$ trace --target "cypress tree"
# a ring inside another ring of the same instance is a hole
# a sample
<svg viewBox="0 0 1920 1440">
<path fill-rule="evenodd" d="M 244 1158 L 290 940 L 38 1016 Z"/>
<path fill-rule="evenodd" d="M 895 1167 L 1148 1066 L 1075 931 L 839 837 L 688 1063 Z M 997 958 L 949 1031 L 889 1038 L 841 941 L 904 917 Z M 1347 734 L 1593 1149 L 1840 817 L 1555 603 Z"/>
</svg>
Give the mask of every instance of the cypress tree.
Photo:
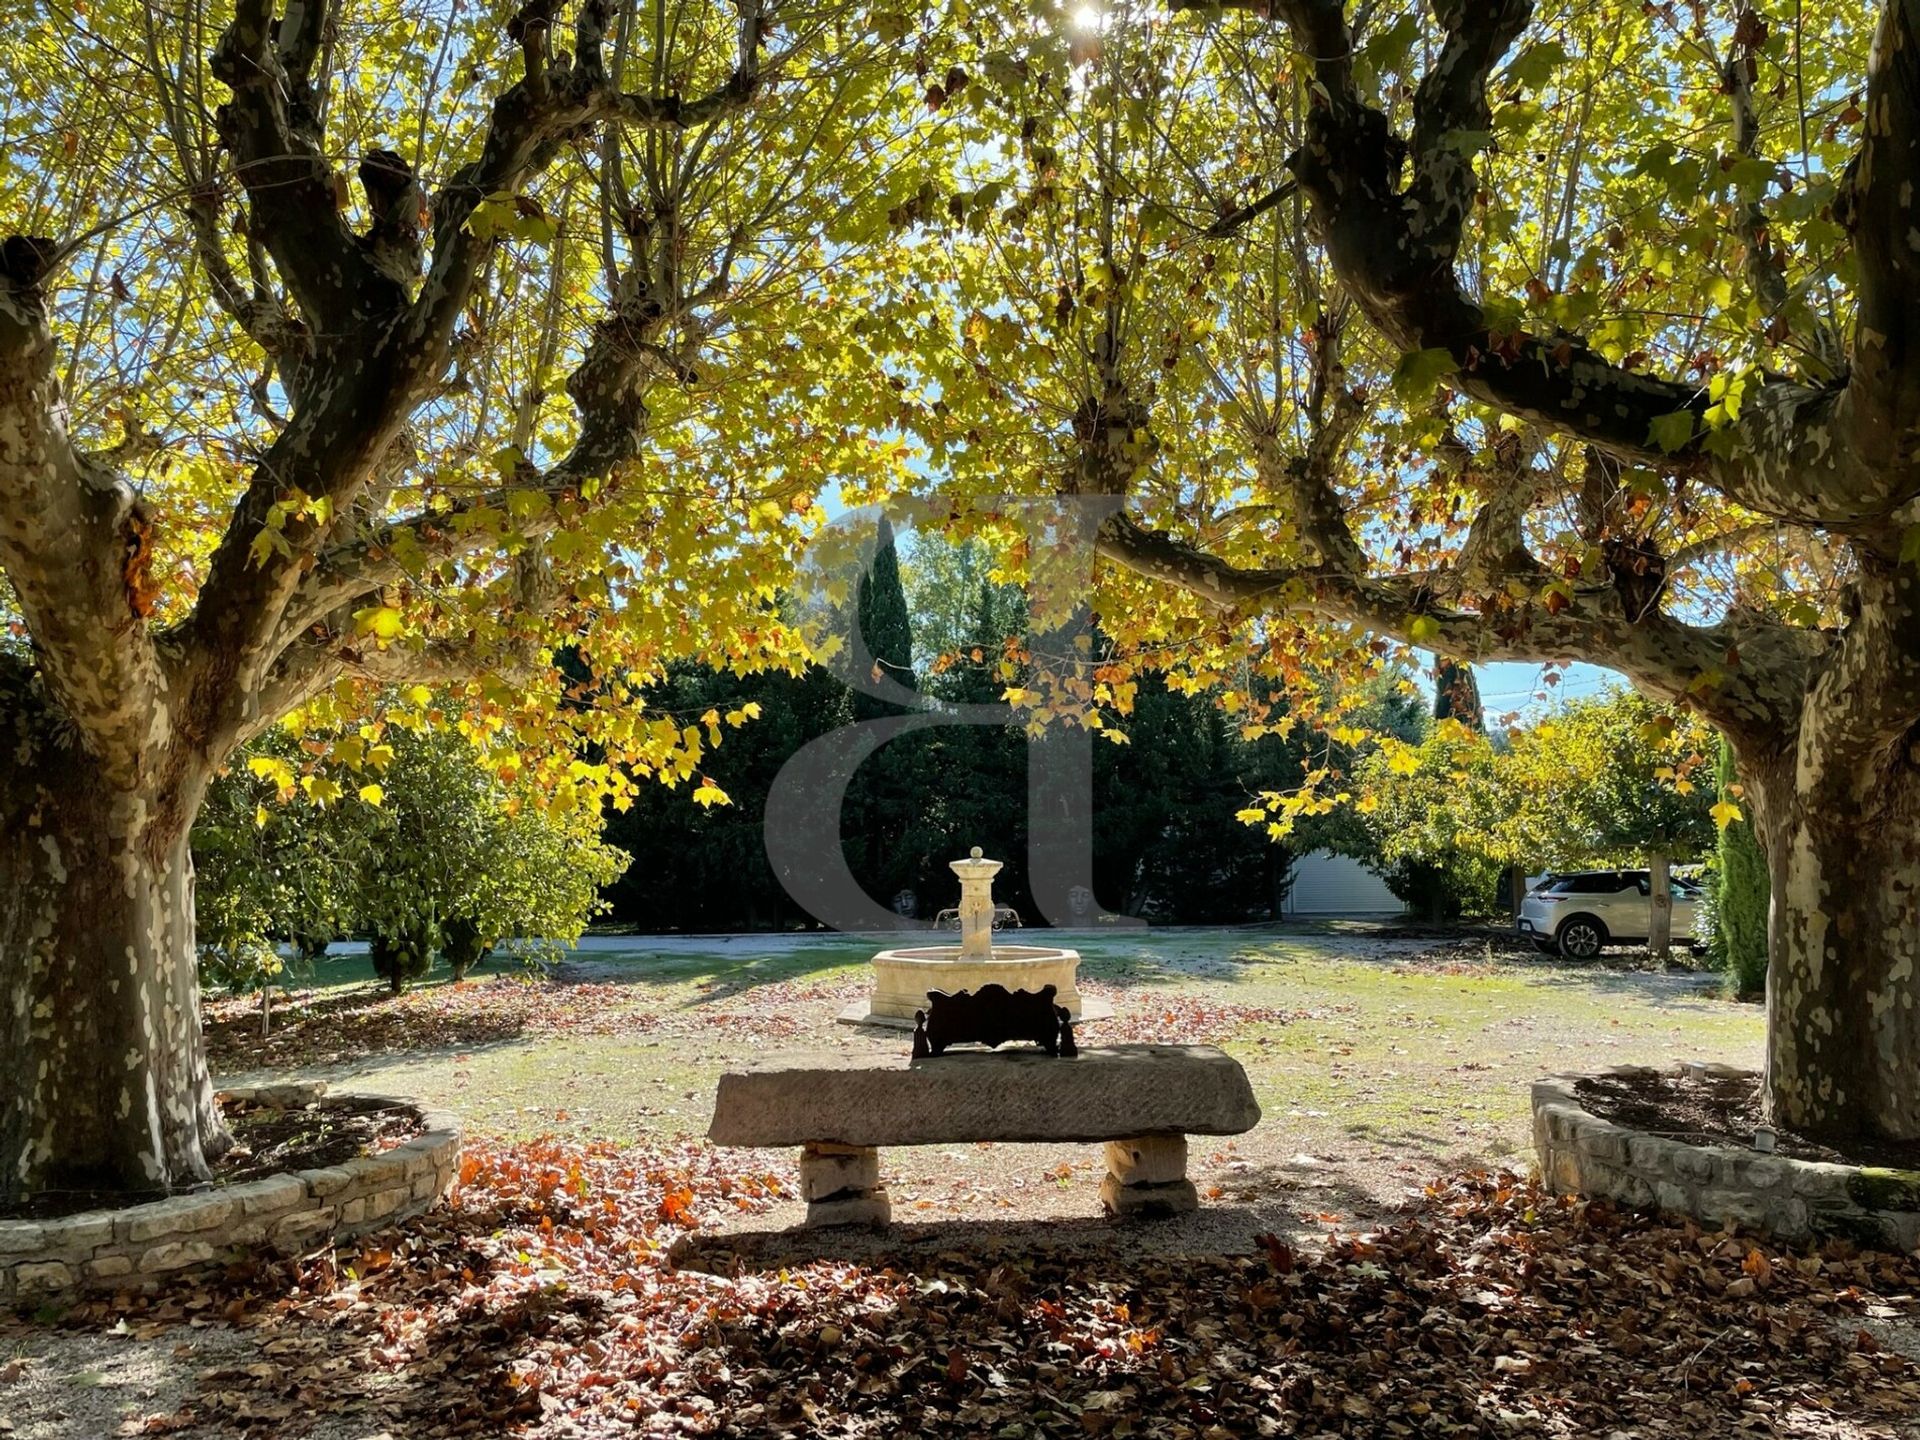
<svg viewBox="0 0 1920 1440">
<path fill-rule="evenodd" d="M 897 737 L 864 761 L 848 789 L 842 823 L 847 855 L 855 875 L 872 898 L 888 905 L 902 888 L 912 888 L 921 870 L 908 840 L 923 841 L 915 823 L 929 784 L 925 762 L 929 738 L 921 733 Z M 876 553 L 857 586 L 855 619 L 875 678 L 916 690 L 912 630 L 892 526 L 883 514 L 879 521 Z M 856 688 L 851 701 L 855 720 L 871 720 L 903 713 L 901 707 Z"/>
<path fill-rule="evenodd" d="M 883 515 L 879 520 L 878 545 L 872 564 L 859 581 L 856 605 L 857 629 L 879 675 L 910 688 L 917 688 L 913 667 L 911 622 L 899 566 L 894 534 L 889 520 Z M 857 690 L 854 705 L 855 719 L 869 719 L 895 712 L 892 705 Z"/>
<path fill-rule="evenodd" d="M 1740 994 L 1762 990 L 1768 963 L 1768 919 L 1770 884 L 1766 861 L 1749 820 L 1742 817 L 1721 829 L 1717 842 L 1716 919 L 1715 954 L 1727 971 L 1729 984 Z M 1723 737 L 1718 751 L 1717 778 L 1721 798 L 1726 801 L 1736 778 L 1732 748 Z"/>
</svg>

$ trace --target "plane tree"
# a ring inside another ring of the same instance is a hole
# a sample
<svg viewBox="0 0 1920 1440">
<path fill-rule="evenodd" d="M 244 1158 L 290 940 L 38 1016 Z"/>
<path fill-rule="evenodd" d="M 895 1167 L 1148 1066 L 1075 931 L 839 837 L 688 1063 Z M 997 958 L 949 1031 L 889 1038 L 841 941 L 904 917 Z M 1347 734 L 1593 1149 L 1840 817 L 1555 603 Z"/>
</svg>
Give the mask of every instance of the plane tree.
<svg viewBox="0 0 1920 1440">
<path fill-rule="evenodd" d="M 898 460 L 853 422 L 879 369 L 853 330 L 882 257 L 828 245 L 823 232 L 910 175 L 915 149 L 935 127 L 897 54 L 904 28 L 813 0 L 591 0 L 469 5 L 436 0 L 101 0 L 82 9 L 31 3 L 0 47 L 0 682 L 0 1205 L 48 1190 L 161 1191 L 202 1178 L 227 1143 L 201 1045 L 189 831 L 210 781 L 237 746 L 279 722 L 311 737 L 293 787 L 335 786 L 370 761 L 340 753 L 380 694 L 393 694 L 405 723 L 464 727 L 510 780 L 537 771 L 546 804 L 596 806 L 650 776 L 695 785 L 719 726 L 646 712 L 642 687 L 678 656 L 743 668 L 800 663 L 773 601 L 827 474 L 867 475 Z"/>
<path fill-rule="evenodd" d="M 1415 647 L 1466 661 L 1592 661 L 1618 670 L 1651 699 L 1686 705 L 1730 737 L 1774 885 L 1766 1080 L 1777 1120 L 1822 1135 L 1920 1136 L 1920 479 L 1910 435 L 1920 397 L 1920 235 L 1912 211 L 1920 122 L 1920 5 L 1709 6 L 1588 0 L 1346 5 L 1334 0 L 1152 6 L 1120 0 L 956 47 L 994 98 L 946 216 L 937 217 L 962 295 L 938 399 L 920 423 L 956 494 L 986 498 L 1023 472 L 1096 517 L 1102 630 L 1219 676 L 1261 669 L 1323 695 L 1329 670 Z M 1256 809 L 1278 831 L 1351 788 L 1332 764 Z"/>
</svg>

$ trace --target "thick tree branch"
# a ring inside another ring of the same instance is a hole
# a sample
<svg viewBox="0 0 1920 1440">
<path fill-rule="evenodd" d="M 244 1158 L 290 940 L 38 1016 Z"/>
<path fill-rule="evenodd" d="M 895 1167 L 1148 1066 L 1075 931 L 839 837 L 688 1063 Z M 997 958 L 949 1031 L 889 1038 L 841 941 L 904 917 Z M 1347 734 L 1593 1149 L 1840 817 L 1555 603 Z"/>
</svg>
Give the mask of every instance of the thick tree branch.
<svg viewBox="0 0 1920 1440">
<path fill-rule="evenodd" d="M 243 743 L 271 727 L 278 719 L 344 678 L 369 680 L 385 684 L 457 685 L 491 677 L 522 687 L 535 681 L 546 659 L 531 648 L 485 648 L 476 643 L 437 638 L 379 646 L 372 640 L 330 636 L 304 638 L 281 655 L 258 689 L 253 706 L 235 721 L 235 743 Z"/>
<path fill-rule="evenodd" d="M 312 329 L 318 334 L 349 336 L 360 330 L 368 313 L 392 308 L 405 297 L 369 258 L 347 226 L 337 200 L 335 175 L 324 151 L 320 119 L 322 102 L 309 77 L 328 8 L 314 0 L 295 0 L 275 36 L 270 0 L 238 0 L 233 20 L 214 53 L 212 71 L 233 93 L 216 115 L 220 130 L 252 207 L 248 230 L 266 247 Z"/>
<path fill-rule="evenodd" d="M 1374 324 L 1402 350 L 1446 349 L 1459 366 L 1452 383 L 1475 398 L 1557 430 L 1570 431 L 1653 465 L 1701 468 L 1698 457 L 1675 461 L 1651 443 L 1652 421 L 1676 411 L 1706 407 L 1693 388 L 1625 372 L 1573 337 L 1493 334 L 1480 307 L 1461 291 L 1453 266 L 1477 184 L 1463 137 L 1486 126 L 1485 78 L 1531 11 L 1525 0 L 1500 0 L 1483 7 L 1442 6 L 1457 23 L 1417 96 L 1413 177 L 1403 193 L 1400 182 L 1409 147 L 1355 90 L 1350 66 L 1316 65 L 1326 92 L 1310 113 L 1306 142 L 1291 161 L 1335 269 Z M 1337 4 L 1298 4 L 1279 7 L 1302 48 L 1313 54 L 1348 53 L 1351 43 Z"/>
<path fill-rule="evenodd" d="M 416 352 L 432 355 L 445 341 L 467 303 L 492 237 L 477 234 L 469 223 L 480 204 L 491 196 L 513 194 L 548 164 L 566 139 L 584 138 L 604 122 L 634 128 L 688 129 L 709 125 L 746 107 L 763 83 L 764 69 L 760 54 L 766 21 L 762 0 L 739 0 L 740 20 L 737 61 L 728 79 L 716 89 L 695 99 L 624 92 L 609 86 L 601 51 L 608 17 L 607 0 L 584 0 L 574 34 L 583 51 L 571 61 L 550 52 L 551 15 L 558 1 L 532 0 L 509 26 L 527 56 L 525 77 L 495 102 L 480 157 L 457 173 L 433 200 L 433 266 L 410 319 L 405 343 Z"/>
<path fill-rule="evenodd" d="M 148 762 L 157 711 L 163 703 L 167 684 L 146 623 L 148 523 L 131 486 L 113 470 L 74 449 L 66 429 L 42 284 L 54 244 L 12 237 L 0 245 L 0 561 L 28 626 L 49 691 L 85 739 L 106 784 L 131 789 Z"/>
<path fill-rule="evenodd" d="M 1485 88 L 1493 68 L 1525 27 L 1532 13 L 1532 0 L 1440 0 L 1433 8 L 1449 31 L 1439 53 L 1419 84 L 1413 107 L 1412 178 L 1406 194 L 1409 236 L 1423 262 L 1445 272 L 1451 282 L 1455 256 L 1479 187 L 1467 135 L 1487 132 L 1492 121 Z"/>
<path fill-rule="evenodd" d="M 1445 349 L 1458 366 L 1450 382 L 1473 398 L 1663 472 L 1705 474 L 1722 493 L 1760 514 L 1807 524 L 1874 530 L 1891 510 L 1920 491 L 1920 479 L 1901 439 L 1920 417 L 1920 386 L 1907 398 L 1896 384 L 1906 329 L 1894 301 L 1920 303 L 1920 275 L 1906 274 L 1920 254 L 1891 254 L 1910 229 L 1905 211 L 1894 215 L 1900 182 L 1881 183 L 1889 172 L 1920 164 L 1914 145 L 1900 140 L 1920 124 L 1920 86 L 1910 16 L 1920 0 L 1891 0 L 1870 91 L 1881 98 L 1869 115 L 1885 164 L 1857 164 L 1853 192 L 1863 261 L 1879 258 L 1899 272 L 1875 306 L 1864 296 L 1853 383 L 1837 389 L 1758 379 L 1750 388 L 1729 455 L 1719 458 L 1705 450 L 1707 395 L 1696 387 L 1630 372 L 1600 356 L 1578 336 L 1493 331 L 1480 304 L 1463 292 L 1453 266 L 1476 186 L 1465 138 L 1486 128 L 1485 78 L 1531 14 L 1528 0 L 1495 0 L 1480 6 L 1454 0 L 1436 7 L 1448 34 L 1416 97 L 1411 179 L 1401 187 L 1410 147 L 1354 88 L 1342 8 L 1328 0 L 1297 0 L 1274 7 L 1314 62 L 1319 85 L 1304 144 L 1289 162 L 1313 206 L 1315 225 L 1346 288 L 1390 341 L 1406 351 Z M 1693 416 L 1693 437 L 1670 452 L 1653 439 L 1655 422 L 1682 413 Z M 1873 366 L 1861 367 L 1860 350 L 1875 334 L 1892 337 Z"/>
<path fill-rule="evenodd" d="M 1655 611 L 1630 618 L 1612 587 L 1588 588 L 1556 614 L 1542 605 L 1505 606 L 1472 612 L 1438 606 L 1428 576 L 1368 577 L 1325 564 L 1283 569 L 1240 568 L 1119 513 L 1104 522 L 1096 541 L 1100 555 L 1149 579 L 1181 587 L 1214 605 L 1244 613 L 1309 615 L 1351 623 L 1470 662 L 1581 658 L 1618 669 L 1646 690 L 1692 704 L 1733 733 L 1776 737 L 1793 729 L 1812 664 L 1827 644 L 1823 637 L 1749 612 L 1737 612 L 1713 627 L 1688 626 Z"/>
<path fill-rule="evenodd" d="M 1277 436 L 1270 430 L 1255 438 L 1256 464 L 1269 490 L 1289 494 L 1294 525 L 1319 563 L 1362 574 L 1367 562 L 1347 518 L 1345 504 L 1335 482 L 1347 446 L 1367 410 L 1361 398 L 1348 388 L 1340 349 L 1349 308 L 1344 300 L 1318 314 L 1310 344 L 1311 374 L 1306 409 L 1312 428 L 1303 454 L 1282 455 Z"/>
<path fill-rule="evenodd" d="M 1544 569 L 1528 548 L 1522 535 L 1525 517 L 1539 498 L 1547 478 L 1533 467 L 1536 446 L 1522 435 L 1504 431 L 1497 434 L 1491 449 L 1491 464 L 1485 468 L 1489 494 L 1470 523 L 1468 534 L 1455 559 L 1454 573 L 1464 592 L 1484 596 L 1496 593 L 1507 578 L 1520 577 L 1537 586 L 1544 577 Z"/>
<path fill-rule="evenodd" d="M 184 184 L 184 204 L 195 256 L 207 278 L 215 303 L 272 358 L 298 347 L 299 329 L 264 277 L 257 242 L 248 237 L 251 290 L 241 280 L 229 258 L 222 232 L 221 189 L 214 177 L 215 160 L 206 147 L 178 74 L 162 59 L 156 13 L 149 7 L 142 11 L 143 39 L 148 70 Z"/>
<path fill-rule="evenodd" d="M 1666 569 L 1669 574 L 1727 553 L 1752 541 L 1780 534 L 1790 528 L 1774 521 L 1757 521 L 1735 527 L 1681 546 L 1666 558 Z"/>
<path fill-rule="evenodd" d="M 1225 238 L 1236 233 L 1257 218 L 1283 202 L 1298 190 L 1297 180 L 1289 179 L 1272 188 L 1258 199 L 1241 206 L 1222 216 L 1206 229 L 1205 233 L 1208 238 Z"/>
<path fill-rule="evenodd" d="M 1849 389 L 1860 398 L 1850 417 L 1863 460 L 1870 465 L 1897 468 L 1909 485 L 1902 498 L 1913 494 L 1915 428 L 1920 422 L 1920 382 L 1915 379 L 1914 355 L 1920 336 L 1920 213 L 1915 194 L 1920 188 L 1920 0 L 1885 0 L 1869 62 L 1863 141 L 1844 178 L 1836 211 L 1852 235 L 1856 260 L 1858 305 Z"/>
<path fill-rule="evenodd" d="M 615 500 L 622 492 L 615 472 L 639 455 L 647 420 L 645 388 L 661 372 L 684 379 L 685 357 L 666 353 L 660 339 L 673 316 L 652 295 L 640 293 L 631 295 L 596 327 L 581 361 L 565 382 L 578 416 L 578 435 L 568 454 L 542 474 L 528 471 L 507 484 L 465 498 L 450 506 L 390 521 L 318 554 L 286 608 L 277 643 L 289 643 L 336 608 L 368 603 L 385 587 L 444 562 L 483 551 L 496 542 L 493 530 L 461 522 L 482 513 L 505 515 L 534 495 L 544 502 L 538 512 L 513 521 L 516 536 L 537 540 Z M 591 481 L 601 481 L 592 500 L 583 498 Z"/>
<path fill-rule="evenodd" d="M 425 245 L 417 227 L 423 201 L 407 162 L 390 152 L 371 151 L 360 164 L 373 222 L 364 236 L 350 236 L 328 210 L 327 235 L 345 235 L 352 254 L 316 303 L 346 306 L 334 356 L 317 357 L 331 381 L 296 412 L 258 468 L 212 561 L 188 634 L 196 661 L 196 703 L 229 717 L 288 642 L 339 600 L 358 594 L 329 565 L 306 577 L 312 559 L 350 516 L 416 404 L 442 383 L 454 333 L 494 239 L 494 227 L 473 223 L 482 201 L 513 194 L 569 141 L 607 122 L 675 127 L 706 124 L 746 104 L 760 85 L 764 16 L 759 0 L 742 0 L 737 68 L 723 85 L 699 99 L 623 94 L 608 86 L 599 53 L 609 13 L 606 0 L 583 0 L 574 36 L 582 51 L 573 59 L 550 48 L 556 0 L 533 0 L 507 27 L 525 55 L 526 74 L 496 101 L 476 160 L 458 172 L 432 203 L 433 261 L 417 300 L 406 300 Z M 232 114 L 260 132 L 236 137 L 243 144 L 279 143 L 311 182 L 320 171 L 316 95 L 297 68 L 313 58 L 307 23 L 284 25 L 277 46 L 265 38 L 266 0 L 243 0 L 222 48 L 224 74 L 236 91 Z M 581 435 L 555 477 L 604 476 L 635 452 L 644 414 L 637 383 L 659 317 L 656 306 L 637 316 L 618 312 L 592 344 L 569 386 L 581 413 Z M 255 549 L 273 507 L 295 492 L 331 502 L 331 518 L 289 520 L 274 530 L 280 543 L 264 554 Z M 295 265 L 309 264 L 316 252 L 296 229 L 267 232 L 276 265 L 291 244 Z"/>
</svg>

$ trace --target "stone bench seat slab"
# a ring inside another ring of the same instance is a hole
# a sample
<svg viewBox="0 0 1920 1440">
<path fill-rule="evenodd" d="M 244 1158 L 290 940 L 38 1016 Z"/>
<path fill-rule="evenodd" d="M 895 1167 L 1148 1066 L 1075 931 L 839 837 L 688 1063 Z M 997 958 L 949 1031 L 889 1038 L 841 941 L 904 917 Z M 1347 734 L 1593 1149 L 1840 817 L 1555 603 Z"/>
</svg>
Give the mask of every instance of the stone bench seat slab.
<svg viewBox="0 0 1920 1440">
<path fill-rule="evenodd" d="M 951 1051 L 937 1058 L 879 1063 L 830 1055 L 768 1059 L 720 1078 L 709 1139 L 719 1145 L 764 1148 L 827 1143 L 854 1148 L 989 1141 L 1013 1143 L 1090 1142 L 1158 1136 L 1240 1134 L 1259 1123 L 1260 1110 L 1242 1066 L 1215 1046 L 1130 1044 L 1082 1047 L 1077 1058 L 1050 1058 L 1036 1051 Z"/>
</svg>

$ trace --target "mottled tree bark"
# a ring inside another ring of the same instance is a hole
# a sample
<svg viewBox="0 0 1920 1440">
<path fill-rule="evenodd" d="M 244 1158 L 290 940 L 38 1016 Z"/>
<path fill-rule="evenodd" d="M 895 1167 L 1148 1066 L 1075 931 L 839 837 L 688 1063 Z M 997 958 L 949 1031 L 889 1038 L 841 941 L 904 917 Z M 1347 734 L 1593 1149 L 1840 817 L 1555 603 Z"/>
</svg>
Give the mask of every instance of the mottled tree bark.
<svg viewBox="0 0 1920 1440">
<path fill-rule="evenodd" d="M 1650 881 L 1648 951 L 1654 959 L 1665 961 L 1670 955 L 1672 936 L 1672 907 L 1670 857 L 1663 851 L 1656 851 L 1649 858 Z"/>
<path fill-rule="evenodd" d="M 1772 888 L 1769 930 L 1767 1077 L 1774 1117 L 1780 1123 L 1829 1138 L 1858 1134 L 1920 1139 L 1920 772 L 1906 747 L 1883 757 L 1872 798 L 1860 806 L 1837 807 L 1820 794 L 1799 792 L 1791 759 L 1765 766 L 1742 763 L 1746 798 L 1766 853 Z"/>
<path fill-rule="evenodd" d="M 6 1002 L 0 1017 L 0 1205 L 65 1192 L 161 1193 L 208 1176 L 208 1164 L 231 1143 L 214 1102 L 202 1039 L 194 944 L 193 879 L 188 844 L 189 815 L 198 794 L 129 791 L 103 781 L 97 766 L 39 712 L 22 707 L 0 713 L 0 992 Z"/>
<path fill-rule="evenodd" d="M 1735 604 L 1710 626 L 1665 611 L 1667 579 L 1697 557 L 1692 546 L 1639 570 L 1608 558 L 1608 583 L 1580 587 L 1563 609 L 1500 603 L 1503 583 L 1537 588 L 1556 573 L 1529 549 L 1524 521 L 1538 500 L 1538 475 L 1517 466 L 1481 507 L 1451 574 L 1383 575 L 1357 550 L 1338 495 L 1306 465 L 1293 517 L 1318 559 L 1285 569 L 1244 569 L 1120 514 L 1100 534 L 1108 558 L 1234 609 L 1326 614 L 1475 662 L 1576 656 L 1620 670 L 1645 694 L 1697 708 L 1730 737 L 1770 869 L 1768 1094 L 1776 1120 L 1822 1137 L 1920 1138 L 1920 570 L 1902 556 L 1920 516 L 1920 469 L 1912 442 L 1920 400 L 1920 248 L 1912 224 L 1920 145 L 1920 0 L 1883 0 L 1865 80 L 1867 124 L 1833 210 L 1853 241 L 1856 317 L 1843 367 L 1836 333 L 1806 337 L 1831 363 L 1797 379 L 1763 373 L 1725 445 L 1707 446 L 1704 420 L 1677 451 L 1655 442 L 1655 421 L 1684 412 L 1702 416 L 1711 399 L 1705 387 L 1616 365 L 1575 334 L 1495 331 L 1458 265 L 1481 182 L 1457 135 L 1489 127 L 1488 81 L 1533 17 L 1532 0 L 1433 6 L 1437 41 L 1407 110 L 1370 91 L 1355 63 L 1356 39 L 1342 0 L 1214 0 L 1268 13 L 1288 28 L 1316 83 L 1305 139 L 1288 163 L 1333 271 L 1376 330 L 1403 351 L 1444 349 L 1459 366 L 1448 383 L 1479 402 L 1590 446 L 1592 455 L 1708 486 L 1774 525 L 1816 527 L 1850 566 L 1851 592 L 1837 624 L 1791 627 L 1761 608 Z M 1736 145 L 1753 150 L 1751 97 L 1730 84 Z M 1748 259 L 1762 311 L 1781 286 L 1757 252 Z M 1614 556 L 1649 553 L 1638 536 L 1595 534 Z M 1751 235 L 1766 219 L 1751 207 L 1739 221 Z"/>
<path fill-rule="evenodd" d="M 0 648 L 0 1206 L 51 1190 L 162 1192 L 202 1178 L 229 1142 L 213 1100 L 199 1022 L 189 830 L 211 774 L 236 745 L 343 676 L 375 681 L 462 681 L 524 670 L 530 644 L 437 637 L 390 647 L 364 641 L 352 617 L 411 579 L 401 554 L 432 564 L 491 547 L 491 530 L 459 525 L 460 512 L 508 509 L 510 494 L 605 495 L 642 444 L 646 387 L 657 374 L 686 378 L 664 339 L 728 289 L 732 248 L 699 290 L 684 285 L 677 253 L 635 255 L 566 385 L 580 424 L 575 446 L 547 470 L 415 515 L 385 514 L 406 423 L 445 379 L 458 325 L 497 241 L 466 223 L 488 197 L 517 193 L 572 142 L 602 126 L 686 130 L 741 110 L 762 86 L 763 13 L 753 0 L 741 4 L 735 70 L 704 95 L 625 93 L 601 59 L 611 8 L 602 0 L 576 5 L 571 49 L 556 45 L 550 7 L 526 6 L 508 25 L 525 73 L 498 94 L 471 159 L 428 198 L 404 156 L 373 150 L 357 166 L 373 220 L 356 235 L 335 196 L 336 153 L 322 132 L 327 75 L 316 73 L 329 6 L 237 0 L 210 67 L 231 92 L 214 119 L 248 209 L 246 227 L 286 293 L 271 293 L 263 261 L 250 296 L 220 247 L 219 186 L 206 178 L 180 197 L 215 300 L 277 363 L 291 411 L 237 497 L 189 612 L 162 630 L 147 587 L 152 518 L 114 455 L 85 453 L 70 434 L 47 298 L 73 248 L 49 238 L 0 238 L 0 561 L 32 648 Z M 558 505 L 522 525 L 515 612 L 533 618 L 554 601 L 537 543 L 560 522 Z M 325 503 L 288 517 L 278 509 L 294 492 Z"/>
</svg>

